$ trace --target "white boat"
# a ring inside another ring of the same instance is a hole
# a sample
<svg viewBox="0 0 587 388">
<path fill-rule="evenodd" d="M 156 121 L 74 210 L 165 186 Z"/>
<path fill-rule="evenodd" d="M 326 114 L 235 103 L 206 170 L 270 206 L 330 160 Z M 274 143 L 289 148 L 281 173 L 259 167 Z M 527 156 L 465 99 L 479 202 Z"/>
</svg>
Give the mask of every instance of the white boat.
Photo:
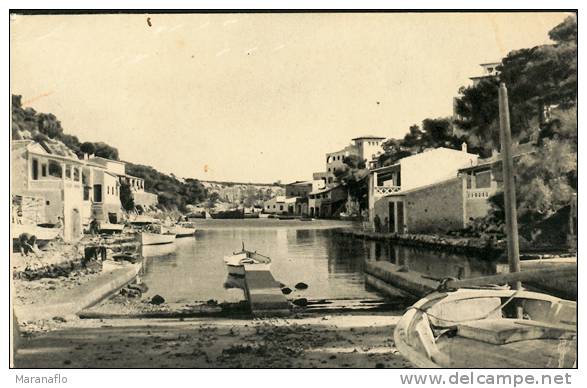
<svg viewBox="0 0 587 388">
<path fill-rule="evenodd" d="M 169 228 L 169 231 L 176 234 L 176 237 L 187 237 L 194 236 L 194 235 L 196 231 L 195 225 L 189 222 L 181 222 Z"/>
<path fill-rule="evenodd" d="M 11 226 L 11 233 L 13 240 L 17 240 L 22 233 L 27 233 L 36 236 L 38 244 L 45 243 L 49 241 L 54 240 L 58 236 L 62 229 L 60 228 L 50 228 L 29 224 L 17 224 L 13 223 Z"/>
<path fill-rule="evenodd" d="M 451 292 L 435 292 L 422 299 L 408 309 L 395 328 L 394 336 L 395 344 L 401 354 L 416 366 L 424 368 L 442 367 L 447 368 L 570 368 L 576 366 L 577 346 L 576 303 L 544 294 L 520 290 L 461 289 Z"/>
<path fill-rule="evenodd" d="M 167 256 L 173 254 L 177 248 L 177 244 L 173 243 L 168 244 L 150 245 L 145 245 L 141 246 L 141 257 L 156 257 Z"/>
<path fill-rule="evenodd" d="M 100 223 L 100 232 L 103 233 L 110 233 L 108 234 L 120 233 L 124 230 L 124 225 L 122 224 L 104 223 Z"/>
<path fill-rule="evenodd" d="M 156 224 L 160 221 L 150 216 L 144 215 L 136 215 L 134 216 L 129 218 L 129 223 L 133 224 L 134 225 L 143 225 Z"/>
<path fill-rule="evenodd" d="M 229 275 L 241 276 L 245 276 L 245 265 L 262 265 L 266 267 L 270 267 L 271 259 L 268 257 L 260 254 L 256 252 L 246 250 L 243 243 L 243 249 L 239 252 L 235 252 L 231 255 L 224 258 L 224 261 L 227 267 Z"/>
<path fill-rule="evenodd" d="M 154 245 L 169 244 L 175 242 L 176 235 L 172 233 L 155 233 L 146 231 L 140 232 L 140 241 L 143 246 L 150 245 Z"/>
</svg>

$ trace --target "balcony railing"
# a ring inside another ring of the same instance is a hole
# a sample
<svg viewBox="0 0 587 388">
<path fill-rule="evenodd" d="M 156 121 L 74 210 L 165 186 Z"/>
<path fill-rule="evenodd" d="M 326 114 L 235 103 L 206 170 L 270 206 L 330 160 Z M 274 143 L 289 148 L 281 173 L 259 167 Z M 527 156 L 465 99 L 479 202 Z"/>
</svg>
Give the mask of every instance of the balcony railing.
<svg viewBox="0 0 587 388">
<path fill-rule="evenodd" d="M 375 186 L 374 191 L 375 196 L 384 196 L 393 194 L 398 192 L 402 190 L 400 186 Z"/>
<path fill-rule="evenodd" d="M 478 188 L 476 189 L 467 189 L 467 199 L 470 200 L 478 200 L 487 199 L 494 194 L 495 194 L 496 190 L 497 189 L 491 188 Z"/>
</svg>

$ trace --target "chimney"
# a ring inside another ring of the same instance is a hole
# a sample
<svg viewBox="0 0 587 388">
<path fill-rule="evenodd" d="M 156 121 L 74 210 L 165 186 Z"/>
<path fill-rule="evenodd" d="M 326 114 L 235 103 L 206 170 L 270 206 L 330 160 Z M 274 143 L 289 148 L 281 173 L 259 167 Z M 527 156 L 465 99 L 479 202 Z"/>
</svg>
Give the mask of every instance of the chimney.
<svg viewBox="0 0 587 388">
<path fill-rule="evenodd" d="M 466 142 L 463 142 L 461 146 L 462 153 L 463 152 L 467 152 L 467 146 Z"/>
</svg>

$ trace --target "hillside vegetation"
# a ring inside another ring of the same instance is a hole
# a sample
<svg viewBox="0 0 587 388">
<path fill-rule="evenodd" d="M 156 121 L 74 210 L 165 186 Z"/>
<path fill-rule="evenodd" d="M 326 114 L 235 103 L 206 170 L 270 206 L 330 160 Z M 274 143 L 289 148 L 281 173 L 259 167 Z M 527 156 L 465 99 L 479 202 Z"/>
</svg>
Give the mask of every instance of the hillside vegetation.
<svg viewBox="0 0 587 388">
<path fill-rule="evenodd" d="M 29 139 L 41 142 L 50 139 L 62 142 L 79 157 L 87 153 L 113 160 L 119 160 L 119 154 L 116 148 L 103 142 L 82 142 L 75 136 L 66 134 L 56 116 L 50 113 L 38 113 L 32 107 L 22 107 L 21 96 L 12 94 L 12 140 Z M 145 179 L 145 191 L 157 194 L 159 199 L 159 204 L 162 209 L 177 209 L 185 212 L 187 205 L 205 201 L 207 197 L 207 190 L 197 179 L 188 179 L 182 181 L 173 176 L 162 173 L 152 167 L 127 162 L 126 172 L 131 175 Z"/>
</svg>

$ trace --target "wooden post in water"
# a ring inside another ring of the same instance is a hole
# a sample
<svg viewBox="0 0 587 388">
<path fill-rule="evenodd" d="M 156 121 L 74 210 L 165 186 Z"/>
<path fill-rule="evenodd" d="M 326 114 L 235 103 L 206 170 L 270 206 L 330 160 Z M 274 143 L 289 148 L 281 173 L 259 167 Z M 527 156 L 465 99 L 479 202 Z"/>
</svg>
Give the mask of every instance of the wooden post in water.
<svg viewBox="0 0 587 388">
<path fill-rule="evenodd" d="M 511 136 L 508 99 L 505 83 L 501 82 L 499 89 L 500 136 L 504 187 L 504 199 L 506 223 L 507 245 L 507 252 L 510 272 L 520 272 L 519 246 L 518 235 L 517 216 L 515 186 L 513 171 L 513 160 L 511 146 Z M 511 286 L 516 289 L 521 289 L 521 281 L 515 281 Z"/>
</svg>

